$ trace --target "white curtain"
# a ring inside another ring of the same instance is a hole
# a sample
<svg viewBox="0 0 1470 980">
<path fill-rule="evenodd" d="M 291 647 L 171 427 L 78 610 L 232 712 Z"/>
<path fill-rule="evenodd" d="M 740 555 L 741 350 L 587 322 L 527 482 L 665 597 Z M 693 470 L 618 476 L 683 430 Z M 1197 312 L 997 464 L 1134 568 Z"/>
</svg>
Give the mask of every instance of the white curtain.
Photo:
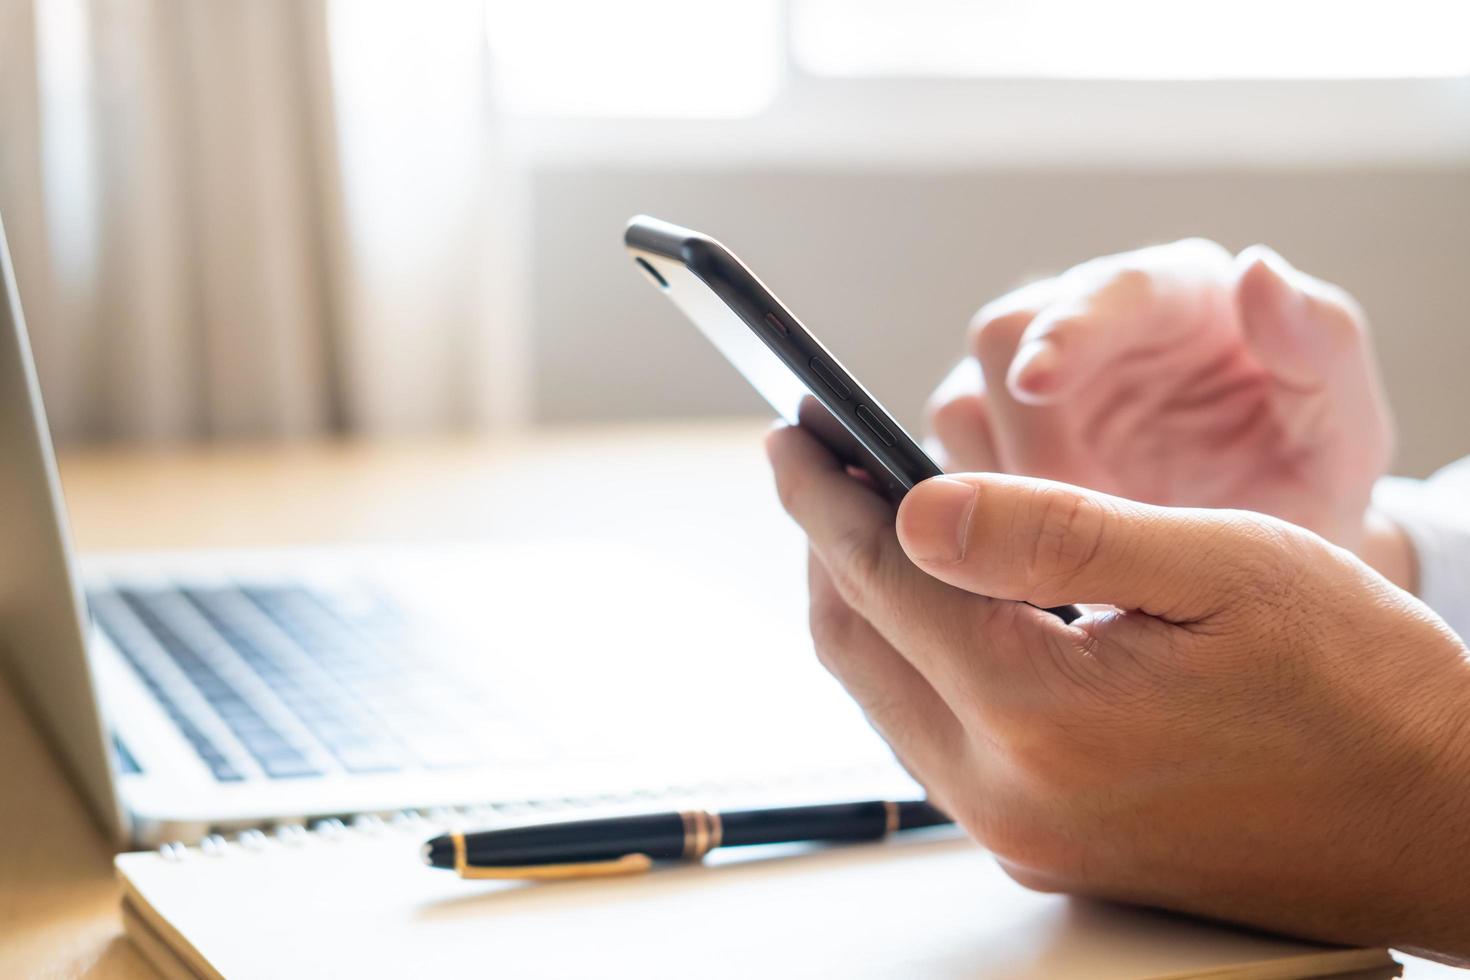
<svg viewBox="0 0 1470 980">
<path fill-rule="evenodd" d="M 8 233 L 52 426 L 59 438 L 161 440 L 221 437 L 293 437 L 325 432 L 404 432 L 519 422 L 525 400 L 513 276 L 505 243 L 515 239 L 518 198 L 493 153 L 481 7 L 469 0 L 208 0 L 0 0 L 0 216 Z"/>
</svg>

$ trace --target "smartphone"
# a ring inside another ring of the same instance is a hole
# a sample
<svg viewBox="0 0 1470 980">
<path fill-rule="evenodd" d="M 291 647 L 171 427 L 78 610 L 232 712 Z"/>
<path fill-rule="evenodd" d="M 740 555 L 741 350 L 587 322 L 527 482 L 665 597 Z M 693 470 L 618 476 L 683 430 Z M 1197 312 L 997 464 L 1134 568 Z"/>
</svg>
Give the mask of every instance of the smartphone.
<svg viewBox="0 0 1470 980">
<path fill-rule="evenodd" d="M 787 422 L 805 427 L 845 463 L 865 469 L 879 489 L 896 503 L 916 484 L 944 472 L 892 416 L 841 363 L 729 249 L 707 235 L 641 214 L 630 220 L 623 239 L 634 262 L 650 282 L 667 295 Z M 1081 614 L 1073 605 L 1046 610 L 1069 624 Z"/>
<path fill-rule="evenodd" d="M 646 216 L 636 216 L 626 226 L 625 243 L 636 265 L 694 324 L 788 423 L 804 426 L 844 462 L 864 469 L 881 491 L 896 502 L 916 484 L 944 472 L 892 416 L 842 364 L 734 254 L 717 241 L 698 232 Z"/>
</svg>

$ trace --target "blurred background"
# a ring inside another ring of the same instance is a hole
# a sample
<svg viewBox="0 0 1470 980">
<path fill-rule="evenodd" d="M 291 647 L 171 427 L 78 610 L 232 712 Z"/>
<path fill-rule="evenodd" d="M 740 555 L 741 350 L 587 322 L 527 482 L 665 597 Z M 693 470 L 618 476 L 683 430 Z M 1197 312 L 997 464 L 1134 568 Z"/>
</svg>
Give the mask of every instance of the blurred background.
<svg viewBox="0 0 1470 980">
<path fill-rule="evenodd" d="M 1420 475 L 1470 448 L 1470 68 L 1470 6 L 1459 0 L 1400 0 L 1392 4 L 1310 0 L 974 0 L 624 0 L 620 3 L 439 0 L 0 0 L 0 199 L 54 431 L 62 443 L 299 439 L 334 433 L 375 436 L 764 413 L 762 405 L 687 324 L 633 272 L 619 244 L 623 222 L 642 211 L 706 230 L 735 248 L 903 419 L 917 424 L 926 393 L 963 349 L 964 325 L 977 305 L 1014 285 L 1094 255 L 1188 235 L 1215 237 L 1233 250 L 1264 240 L 1303 269 L 1348 287 L 1370 313 L 1402 436 L 1397 470 Z"/>
</svg>

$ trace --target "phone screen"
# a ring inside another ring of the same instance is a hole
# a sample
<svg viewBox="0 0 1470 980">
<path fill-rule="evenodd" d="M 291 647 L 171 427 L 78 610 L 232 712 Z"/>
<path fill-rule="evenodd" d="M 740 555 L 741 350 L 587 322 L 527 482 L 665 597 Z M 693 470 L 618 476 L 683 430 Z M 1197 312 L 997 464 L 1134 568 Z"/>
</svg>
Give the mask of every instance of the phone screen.
<svg viewBox="0 0 1470 980">
<path fill-rule="evenodd" d="M 636 264 L 789 424 L 802 424 L 843 460 L 870 472 L 880 490 L 897 501 L 915 484 L 942 472 L 886 410 L 734 255 L 707 236 L 653 219 L 637 218 L 631 223 L 625 240 Z"/>
<path fill-rule="evenodd" d="M 807 387 L 738 314 L 681 262 L 656 255 L 638 255 L 636 261 L 654 271 L 667 286 L 654 282 L 665 290 L 671 300 L 763 397 L 784 420 L 794 425 L 801 421 L 801 403 L 813 397 Z M 775 330 L 773 325 L 767 324 L 766 329 Z"/>
</svg>

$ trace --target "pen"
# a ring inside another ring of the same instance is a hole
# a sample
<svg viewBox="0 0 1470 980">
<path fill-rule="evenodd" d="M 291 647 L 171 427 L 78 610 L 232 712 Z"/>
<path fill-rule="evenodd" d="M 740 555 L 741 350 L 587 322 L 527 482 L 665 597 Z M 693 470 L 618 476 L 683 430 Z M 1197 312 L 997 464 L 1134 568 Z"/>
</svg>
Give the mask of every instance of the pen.
<svg viewBox="0 0 1470 980">
<path fill-rule="evenodd" d="M 463 878 L 548 880 L 626 874 L 649 870 L 654 860 L 698 861 L 714 848 L 808 841 L 838 842 L 877 841 L 896 831 L 953 823 L 950 818 L 923 800 L 899 802 L 875 801 L 719 812 L 691 810 L 517 827 L 467 834 L 458 832 L 441 835 L 423 845 L 423 860 L 431 867 L 453 869 Z"/>
</svg>

